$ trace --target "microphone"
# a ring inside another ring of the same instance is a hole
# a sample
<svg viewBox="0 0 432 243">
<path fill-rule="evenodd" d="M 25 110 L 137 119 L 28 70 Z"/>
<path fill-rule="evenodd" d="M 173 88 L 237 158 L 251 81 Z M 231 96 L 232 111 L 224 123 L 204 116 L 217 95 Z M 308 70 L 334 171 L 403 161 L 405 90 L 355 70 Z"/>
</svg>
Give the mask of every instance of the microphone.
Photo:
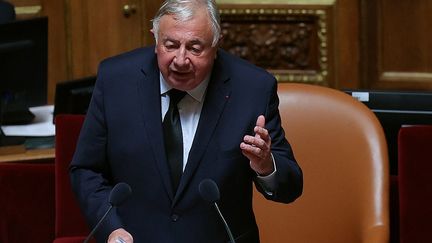
<svg viewBox="0 0 432 243">
<path fill-rule="evenodd" d="M 91 238 L 104 220 L 113 207 L 116 207 L 122 204 L 132 193 L 131 187 L 127 184 L 123 182 L 119 182 L 121 183 L 116 184 L 109 194 L 109 203 L 110 205 L 108 209 L 93 229 L 83 243 L 87 243 Z"/>
<path fill-rule="evenodd" d="M 235 241 L 231 231 L 217 204 L 216 201 L 220 200 L 220 193 L 217 185 L 213 180 L 209 179 L 205 179 L 199 183 L 199 192 L 202 198 L 207 201 L 213 204 L 221 219 L 222 220 L 228 235 L 231 243 L 235 243 Z"/>
</svg>

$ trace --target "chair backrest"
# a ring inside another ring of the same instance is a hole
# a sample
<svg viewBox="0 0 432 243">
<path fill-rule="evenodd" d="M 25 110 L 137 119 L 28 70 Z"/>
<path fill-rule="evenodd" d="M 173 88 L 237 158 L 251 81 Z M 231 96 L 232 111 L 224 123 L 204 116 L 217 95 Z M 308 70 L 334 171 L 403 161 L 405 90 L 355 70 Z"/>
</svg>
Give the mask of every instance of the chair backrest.
<svg viewBox="0 0 432 243">
<path fill-rule="evenodd" d="M 398 151 L 399 155 L 398 160 L 399 188 L 399 201 L 400 243 L 415 243 L 432 242 L 432 234 L 429 233 L 432 228 L 432 211 L 431 207 L 432 203 L 432 179 L 431 175 L 432 167 L 432 125 L 417 125 L 413 126 L 400 127 L 398 138 Z"/>
<path fill-rule="evenodd" d="M 364 105 L 343 92 L 321 86 L 302 84 L 280 84 L 278 92 L 280 100 L 280 112 L 286 135 L 292 146 L 296 158 L 304 172 L 304 194 L 294 202 L 288 205 L 266 201 L 259 193 L 254 193 L 254 206 L 262 243 L 285 242 L 306 243 L 317 242 L 324 243 L 389 242 L 389 170 L 387 150 L 385 138 L 381 125 L 373 113 Z"/>
<path fill-rule="evenodd" d="M 73 156 L 78 138 L 84 118 L 84 115 L 58 115 L 56 118 L 55 164 L 55 210 L 56 214 L 55 223 L 55 238 L 78 236 L 84 236 L 88 235 L 89 231 L 72 191 L 69 177 L 68 168 Z"/>
</svg>

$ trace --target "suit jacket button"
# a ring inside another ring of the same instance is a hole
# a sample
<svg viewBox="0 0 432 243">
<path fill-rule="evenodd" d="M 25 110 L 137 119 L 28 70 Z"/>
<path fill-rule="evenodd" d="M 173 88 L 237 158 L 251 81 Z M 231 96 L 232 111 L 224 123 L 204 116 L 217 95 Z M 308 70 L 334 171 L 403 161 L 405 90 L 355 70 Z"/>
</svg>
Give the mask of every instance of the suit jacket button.
<svg viewBox="0 0 432 243">
<path fill-rule="evenodd" d="M 177 222 L 179 218 L 179 215 L 175 214 L 173 214 L 172 213 L 171 218 L 173 222 Z"/>
</svg>

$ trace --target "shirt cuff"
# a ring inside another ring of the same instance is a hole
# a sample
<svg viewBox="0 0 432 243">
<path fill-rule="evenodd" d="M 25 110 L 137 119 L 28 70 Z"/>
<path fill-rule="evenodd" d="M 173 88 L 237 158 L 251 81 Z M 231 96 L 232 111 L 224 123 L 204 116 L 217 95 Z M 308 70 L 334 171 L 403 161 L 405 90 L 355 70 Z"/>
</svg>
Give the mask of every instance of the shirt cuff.
<svg viewBox="0 0 432 243">
<path fill-rule="evenodd" d="M 276 170 L 277 172 L 276 164 L 272 153 L 271 156 L 274 168 L 274 171 L 270 174 L 266 176 L 259 176 L 261 175 L 257 174 L 257 181 L 261 186 L 266 194 L 270 196 L 272 196 L 274 191 L 275 191 L 277 186 L 276 179 Z"/>
</svg>

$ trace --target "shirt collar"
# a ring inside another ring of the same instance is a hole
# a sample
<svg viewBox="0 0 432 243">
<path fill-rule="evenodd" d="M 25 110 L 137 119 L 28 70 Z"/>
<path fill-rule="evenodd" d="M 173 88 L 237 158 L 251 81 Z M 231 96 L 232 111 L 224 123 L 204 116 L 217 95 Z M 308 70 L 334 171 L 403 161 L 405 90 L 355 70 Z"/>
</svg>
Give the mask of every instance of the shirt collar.
<svg viewBox="0 0 432 243">
<path fill-rule="evenodd" d="M 208 85 L 210 78 L 210 74 L 206 76 L 206 77 L 198 86 L 191 90 L 188 90 L 187 93 L 197 101 L 200 102 L 202 102 Z M 163 76 L 160 72 L 160 93 L 161 95 L 165 95 L 168 91 L 172 89 L 172 87 L 168 85 L 168 84 L 163 77 Z"/>
</svg>

